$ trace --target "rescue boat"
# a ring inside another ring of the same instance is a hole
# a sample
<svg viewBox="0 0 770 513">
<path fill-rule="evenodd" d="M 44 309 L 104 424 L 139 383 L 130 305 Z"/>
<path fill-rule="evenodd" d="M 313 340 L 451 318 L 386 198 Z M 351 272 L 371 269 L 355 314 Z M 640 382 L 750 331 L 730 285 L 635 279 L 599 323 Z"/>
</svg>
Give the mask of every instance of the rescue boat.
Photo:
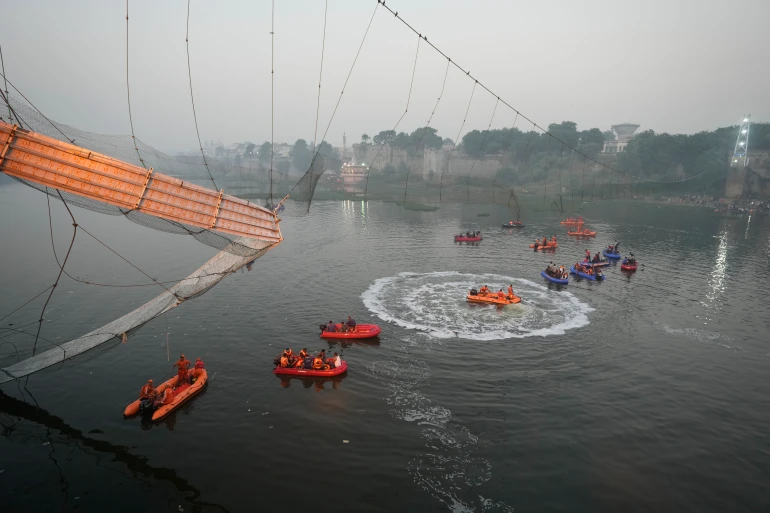
<svg viewBox="0 0 770 513">
<path fill-rule="evenodd" d="M 200 369 L 201 372 L 193 384 L 184 384 L 176 388 L 171 402 L 160 406 L 155 410 L 152 416 L 152 421 L 159 421 L 178 408 L 185 402 L 193 397 L 203 390 L 207 382 L 207 373 L 205 369 Z M 196 369 L 190 369 L 190 376 Z"/>
<path fill-rule="evenodd" d="M 560 224 L 565 225 L 575 225 L 584 224 L 583 218 L 581 217 L 577 219 L 572 218 L 568 218 L 563 221 L 560 222 Z"/>
<path fill-rule="evenodd" d="M 130 417 L 138 414 L 140 410 L 141 398 L 134 401 L 127 406 L 124 411 L 124 417 Z M 175 386 L 178 379 L 178 375 L 175 375 L 154 389 L 157 394 L 164 392 L 166 388 Z"/>
<path fill-rule="evenodd" d="M 620 253 L 609 253 L 606 249 L 602 252 L 605 257 L 609 259 L 618 260 L 622 257 Z"/>
<path fill-rule="evenodd" d="M 554 283 L 566 285 L 570 282 L 566 279 L 555 278 L 549 275 L 544 271 L 541 271 L 541 276 L 545 278 L 549 281 Z"/>
<path fill-rule="evenodd" d="M 333 332 L 329 332 L 325 330 L 320 333 L 320 338 L 329 339 L 354 339 L 373 338 L 380 334 L 381 329 L 378 325 L 372 324 L 357 324 L 355 331 L 342 332 L 338 331 Z M 339 330 L 342 324 L 334 324 L 335 328 Z"/>
<path fill-rule="evenodd" d="M 482 240 L 482 236 L 472 237 L 454 235 L 454 241 L 457 242 L 478 242 Z"/>
<path fill-rule="evenodd" d="M 542 250 L 555 249 L 558 247 L 558 243 L 549 241 L 546 245 L 539 244 L 538 246 L 538 250 Z M 536 244 L 531 244 L 530 243 L 529 248 L 534 248 Z"/>
<path fill-rule="evenodd" d="M 505 223 L 507 224 L 502 224 L 502 227 L 505 228 L 521 228 L 525 226 L 526 225 L 521 224 L 517 224 Z"/>
<path fill-rule="evenodd" d="M 579 276 L 589 280 L 596 281 L 600 281 L 605 279 L 604 275 L 588 274 L 574 268 L 572 265 L 569 270 L 571 274 Z"/>
<path fill-rule="evenodd" d="M 502 299 L 498 298 L 497 294 L 488 294 L 484 295 L 474 294 L 471 293 L 466 296 L 467 301 L 475 303 L 482 303 L 500 305 L 502 306 L 512 304 L 517 304 L 521 302 L 521 298 L 515 295 L 510 300 L 507 295 Z"/>
<path fill-rule="evenodd" d="M 177 387 L 178 380 L 178 376 L 173 377 L 156 388 L 156 392 L 161 393 L 170 387 L 176 387 L 172 392 L 172 398 L 171 402 L 159 406 L 152 411 L 152 420 L 157 421 L 161 420 L 188 400 L 195 396 L 203 389 L 207 382 L 207 373 L 205 369 L 200 369 L 201 372 L 192 384 L 187 383 Z M 124 416 L 129 417 L 137 414 L 140 410 L 142 400 L 138 399 L 127 406 L 124 412 Z M 192 376 L 195 369 L 189 369 L 189 375 Z"/>
<path fill-rule="evenodd" d="M 631 271 L 632 272 L 637 270 L 638 262 L 631 264 L 627 263 L 629 262 L 625 258 L 621 264 L 621 270 L 627 271 Z"/>
<path fill-rule="evenodd" d="M 346 360 L 341 360 L 341 364 L 340 367 L 333 368 L 326 370 L 321 370 L 287 367 L 282 367 L 278 366 L 274 369 L 273 373 L 277 375 L 302 376 L 303 377 L 327 377 L 336 376 L 345 373 L 348 367 Z"/>
<path fill-rule="evenodd" d="M 591 231 L 587 229 L 584 230 L 570 231 L 567 232 L 568 235 L 573 236 L 578 236 L 589 237 L 596 236 L 597 232 L 595 231 Z"/>
</svg>

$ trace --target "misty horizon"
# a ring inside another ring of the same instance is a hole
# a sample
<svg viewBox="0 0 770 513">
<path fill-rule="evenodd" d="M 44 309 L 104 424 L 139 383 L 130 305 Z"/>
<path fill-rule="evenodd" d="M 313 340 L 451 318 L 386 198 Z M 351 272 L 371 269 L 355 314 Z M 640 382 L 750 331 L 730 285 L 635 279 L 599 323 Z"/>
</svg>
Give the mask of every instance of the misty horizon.
<svg viewBox="0 0 770 513">
<path fill-rule="evenodd" d="M 770 16 L 770 4 L 753 0 L 735 4 L 712 2 L 708 9 L 654 2 L 626 7 L 600 0 L 589 5 L 513 6 L 484 0 L 468 10 L 460 1 L 428 1 L 387 5 L 494 92 L 540 126 L 572 120 L 582 130 L 596 127 L 606 132 L 614 124 L 635 123 L 659 133 L 695 133 L 738 124 L 745 113 L 758 122 L 770 119 L 770 105 L 764 92 L 768 71 L 757 64 L 770 59 L 770 46 L 761 22 Z M 329 2 L 318 129 L 314 138 L 324 14 L 322 3 L 299 1 L 275 6 L 275 135 L 271 138 L 270 65 L 270 2 L 217 5 L 191 3 L 189 45 L 193 88 L 201 139 L 256 143 L 325 140 L 339 148 L 346 132 L 349 146 L 360 141 L 362 135 L 391 129 L 404 112 L 414 70 L 409 109 L 395 131 L 408 133 L 426 124 L 441 89 L 447 61 L 422 41 L 417 53 L 417 37 L 380 6 L 328 134 L 323 136 L 376 2 Z M 5 7 L 0 29 L 6 75 L 51 119 L 91 132 L 130 134 L 126 96 L 126 5 L 84 1 L 72 3 L 16 4 Z M 135 137 L 170 154 L 198 148 L 190 101 L 185 40 L 187 5 L 183 2 L 159 5 L 129 4 L 129 76 Z M 464 127 L 460 130 L 474 83 L 451 65 L 442 98 L 430 123 L 442 136 L 456 141 L 469 131 L 512 127 L 516 114 L 477 86 Z M 741 24 L 723 24 L 725 9 L 749 14 Z M 526 132 L 533 127 L 519 118 L 514 127 Z"/>
</svg>

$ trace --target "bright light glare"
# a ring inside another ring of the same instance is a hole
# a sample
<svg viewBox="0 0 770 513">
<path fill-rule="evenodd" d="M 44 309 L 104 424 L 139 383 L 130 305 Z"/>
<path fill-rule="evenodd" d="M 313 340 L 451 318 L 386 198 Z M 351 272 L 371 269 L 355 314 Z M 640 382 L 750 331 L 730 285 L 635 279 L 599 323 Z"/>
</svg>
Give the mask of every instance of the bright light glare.
<svg viewBox="0 0 770 513">
<path fill-rule="evenodd" d="M 744 145 L 744 142 L 742 142 L 738 143 L 742 146 Z"/>
<path fill-rule="evenodd" d="M 748 120 L 748 118 L 744 118 L 743 122 L 747 122 Z"/>
<path fill-rule="evenodd" d="M 744 135 L 747 131 L 748 130 L 742 130 L 742 132 Z"/>
</svg>

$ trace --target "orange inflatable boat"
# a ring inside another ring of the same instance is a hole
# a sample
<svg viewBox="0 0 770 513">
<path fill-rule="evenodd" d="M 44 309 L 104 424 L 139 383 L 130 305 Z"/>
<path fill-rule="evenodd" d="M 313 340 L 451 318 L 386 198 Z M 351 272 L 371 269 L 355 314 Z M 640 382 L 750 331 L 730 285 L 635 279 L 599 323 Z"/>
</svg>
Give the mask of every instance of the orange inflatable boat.
<svg viewBox="0 0 770 513">
<path fill-rule="evenodd" d="M 584 222 L 582 216 L 578 218 L 568 218 L 561 222 L 560 224 L 565 225 L 576 225 L 583 224 Z"/>
<path fill-rule="evenodd" d="M 507 294 L 504 299 L 499 299 L 497 294 L 479 295 L 468 294 L 466 298 L 468 302 L 479 303 L 494 304 L 503 306 L 511 304 L 517 304 L 521 302 L 521 298 L 517 296 L 513 295 L 513 298 L 509 299 Z"/>
<path fill-rule="evenodd" d="M 153 412 L 152 421 L 159 421 L 187 401 L 196 395 L 203 389 L 207 382 L 207 373 L 205 369 L 200 369 L 200 373 L 194 384 L 185 384 L 174 389 L 172 399 L 170 403 L 161 405 Z M 137 400 L 128 405 L 124 411 L 124 416 L 128 417 L 135 415 L 139 412 L 140 404 L 140 399 Z M 175 376 L 158 386 L 155 390 L 159 393 L 170 387 L 175 387 L 178 381 L 178 376 Z M 191 376 L 195 369 L 190 369 Z"/>
<path fill-rule="evenodd" d="M 588 230 L 589 229 L 583 229 L 585 230 L 569 231 L 567 233 L 568 235 L 573 236 L 583 236 L 585 237 L 596 236 L 597 232 Z"/>
<path fill-rule="evenodd" d="M 543 246 L 541 243 L 538 247 L 539 250 L 543 250 L 554 249 L 558 247 L 558 243 L 549 241 L 547 245 Z M 534 244 L 530 244 L 528 248 L 534 248 L 535 246 Z"/>
<path fill-rule="evenodd" d="M 124 411 L 124 416 L 128 417 L 136 415 L 139 413 L 141 398 L 137 399 L 126 407 Z M 176 386 L 178 376 L 176 375 L 171 378 L 157 387 L 155 388 L 155 392 L 159 394 L 165 391 L 166 388 Z"/>
<path fill-rule="evenodd" d="M 152 416 L 152 421 L 159 421 L 187 401 L 202 391 L 207 382 L 207 373 L 205 369 L 200 369 L 200 373 L 198 377 L 192 385 L 188 384 L 181 385 L 175 389 L 173 398 L 170 403 L 162 405 L 156 409 Z M 189 370 L 192 373 L 194 369 Z"/>
</svg>

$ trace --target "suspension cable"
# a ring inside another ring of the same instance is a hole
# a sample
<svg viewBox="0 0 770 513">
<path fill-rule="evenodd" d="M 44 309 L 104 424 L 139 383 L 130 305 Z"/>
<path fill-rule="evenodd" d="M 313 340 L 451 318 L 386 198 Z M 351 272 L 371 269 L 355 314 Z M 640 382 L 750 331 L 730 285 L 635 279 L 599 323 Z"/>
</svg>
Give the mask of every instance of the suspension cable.
<svg viewBox="0 0 770 513">
<path fill-rule="evenodd" d="M 478 82 L 474 82 L 474 83 L 466 110 L 465 115 L 459 129 L 452 148 L 449 155 L 445 166 L 440 178 L 440 189 L 439 187 L 440 196 L 439 203 L 441 203 L 442 197 L 443 181 L 443 177 L 446 172 L 449 168 L 450 163 L 454 152 L 457 147 L 459 138 L 462 131 L 464 127 L 475 92 Z"/>
<path fill-rule="evenodd" d="M 408 180 L 412 164 L 416 156 L 418 150 L 422 143 L 424 136 L 427 131 L 443 95 L 447 79 L 449 68 L 449 62 L 448 60 L 444 78 L 442 83 L 442 87 L 439 95 L 431 113 L 421 133 L 420 139 L 417 146 L 415 148 L 411 158 L 408 163 L 403 204 L 405 205 L 406 203 L 408 187 Z"/>
<path fill-rule="evenodd" d="M 145 169 L 148 169 L 139 151 L 135 135 L 132 116 L 130 97 L 129 74 L 129 0 L 126 0 L 126 80 L 127 100 L 129 117 L 132 141 L 140 162 Z"/>
<path fill-rule="evenodd" d="M 421 38 L 418 36 L 415 56 L 410 84 L 405 109 L 391 131 L 391 134 L 383 140 L 377 152 L 371 162 L 367 170 L 366 181 L 364 195 L 364 199 L 366 199 L 368 188 L 369 175 L 371 170 L 378 158 L 380 153 L 384 147 L 396 133 L 398 127 L 408 111 L 411 97 L 418 58 Z M 408 184 L 408 169 L 407 171 L 406 183 Z M 423 136 L 425 131 L 423 130 Z M 422 136 L 420 140 L 422 142 Z"/>
<path fill-rule="evenodd" d="M 189 30 L 190 8 L 191 0 L 188 0 L 187 11 L 186 34 L 186 45 L 187 59 L 188 75 L 192 108 L 197 137 L 204 165 L 215 188 L 218 189 L 218 187 L 211 172 L 203 149 L 198 126 L 197 117 L 194 101 L 193 88 L 192 84 L 189 45 Z"/>
</svg>

